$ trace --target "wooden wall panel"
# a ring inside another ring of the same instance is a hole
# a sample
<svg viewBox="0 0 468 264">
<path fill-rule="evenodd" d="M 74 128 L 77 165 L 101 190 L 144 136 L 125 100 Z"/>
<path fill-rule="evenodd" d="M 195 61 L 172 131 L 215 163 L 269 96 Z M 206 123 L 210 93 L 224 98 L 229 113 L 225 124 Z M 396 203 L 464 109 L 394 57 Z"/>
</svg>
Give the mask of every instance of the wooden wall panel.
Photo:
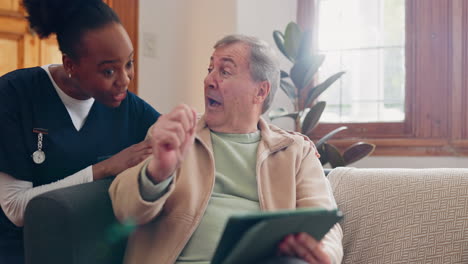
<svg viewBox="0 0 468 264">
<path fill-rule="evenodd" d="M 19 66 L 19 60 L 18 56 L 19 50 L 19 42 L 17 38 L 13 38 L 6 36 L 0 34 L 0 46 L 2 50 L 0 54 L 0 76 L 15 69 Z"/>
<path fill-rule="evenodd" d="M 61 64 L 62 62 L 62 55 L 60 51 L 57 43 L 56 36 L 54 35 L 45 40 L 41 40 L 39 50 L 40 54 L 39 55 L 39 64 L 41 65 L 52 64 Z"/>
<path fill-rule="evenodd" d="M 50 40 L 41 40 L 31 31 L 25 18 L 24 10 L 21 9 L 20 0 L 0 0 L 0 58 L 9 58 L 0 63 L 0 76 L 6 73 L 19 68 L 32 67 L 40 65 L 41 61 L 40 46 L 42 42 L 47 43 L 49 46 L 43 56 L 53 57 L 60 53 L 53 52 L 53 46 L 57 47 L 57 44 Z"/>
<path fill-rule="evenodd" d="M 22 51 L 19 53 L 24 56 L 21 60 L 22 64 L 19 68 L 32 67 L 41 65 L 40 62 L 40 46 L 41 40 L 35 35 L 30 34 L 26 34 L 22 36 L 21 42 L 22 46 L 21 45 Z"/>
<path fill-rule="evenodd" d="M 5 13 L 4 15 L 0 14 L 0 33 L 4 34 L 8 34 L 21 35 L 26 34 L 28 31 L 28 26 L 26 22 L 22 17 L 17 15 L 17 13 L 16 13 L 10 12 L 12 13 Z"/>
<path fill-rule="evenodd" d="M 20 0 L 0 0 L 0 10 L 15 11 L 19 11 L 20 9 Z"/>
<path fill-rule="evenodd" d="M 449 122 L 447 119 L 449 108 L 448 93 L 450 92 L 451 78 L 451 22 L 451 0 L 412 0 L 412 11 L 417 10 L 419 16 L 413 17 L 412 24 L 413 30 L 412 30 L 414 45 L 409 47 L 415 49 L 408 53 L 412 55 L 406 62 L 414 64 L 410 66 L 415 72 L 408 71 L 406 77 L 413 80 L 409 82 L 415 86 L 407 88 L 413 91 L 410 96 L 409 101 L 412 105 L 412 116 L 414 127 L 414 136 L 418 138 L 447 138 Z M 421 94 L 430 95 L 424 97 L 420 96 Z M 438 67 L 433 67 L 434 63 L 437 63 Z"/>
<path fill-rule="evenodd" d="M 462 24 L 457 35 L 461 37 L 462 44 L 461 45 L 462 55 L 462 59 L 461 76 L 463 77 L 461 90 L 460 97 L 463 103 L 460 103 L 461 113 L 462 119 L 461 131 L 462 139 L 468 141 L 468 1 L 464 0 L 459 0 L 462 1 L 461 13 L 462 19 L 461 18 Z"/>
<path fill-rule="evenodd" d="M 453 0 L 452 8 L 452 27 L 453 31 L 452 38 L 452 87 L 450 96 L 451 102 L 450 126 L 451 136 L 451 140 L 460 140 L 463 136 L 463 123 L 459 119 L 462 114 L 463 104 L 463 82 L 464 70 L 463 45 L 463 33 L 459 34 L 456 32 L 463 32 L 464 21 L 463 20 L 464 15 L 463 12 L 463 4 L 464 0 Z"/>
<path fill-rule="evenodd" d="M 19 0 L 0 0 L 0 76 L 15 69 L 24 67 L 27 56 L 24 52 L 29 52 L 30 49 L 36 48 L 29 46 L 30 43 L 25 42 L 26 37 L 29 33 L 28 25 L 20 8 Z"/>
<path fill-rule="evenodd" d="M 113 0 L 104 0 L 103 2 L 110 6 L 111 7 L 113 7 Z"/>
</svg>

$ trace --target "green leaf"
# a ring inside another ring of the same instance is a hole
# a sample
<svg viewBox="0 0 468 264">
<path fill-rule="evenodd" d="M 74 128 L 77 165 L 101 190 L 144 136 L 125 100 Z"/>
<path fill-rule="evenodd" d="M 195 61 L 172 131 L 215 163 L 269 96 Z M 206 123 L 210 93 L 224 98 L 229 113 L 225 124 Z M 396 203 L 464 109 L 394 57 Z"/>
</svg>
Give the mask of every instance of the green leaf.
<svg viewBox="0 0 468 264">
<path fill-rule="evenodd" d="M 296 23 L 292 22 L 289 22 L 287 26 L 285 31 L 284 38 L 284 47 L 289 57 L 293 59 L 293 62 L 297 56 L 298 51 L 302 35 L 302 33 L 299 27 Z"/>
<path fill-rule="evenodd" d="M 325 57 L 324 55 L 312 55 L 308 56 L 305 56 L 297 59 L 290 71 L 290 76 L 293 82 L 298 89 L 302 89 L 308 85 L 311 81 L 323 62 Z"/>
<path fill-rule="evenodd" d="M 276 29 L 273 33 L 273 37 L 276 45 L 281 52 L 286 58 L 292 62 L 294 62 L 294 61 L 288 54 L 285 48 L 284 43 L 284 37 L 283 33 L 277 30 Z"/>
<path fill-rule="evenodd" d="M 310 111 L 310 108 L 306 108 L 304 109 L 300 111 L 299 110 L 299 114 L 297 122 L 299 122 L 299 127 L 295 127 L 299 130 L 297 131 L 301 131 L 301 134 L 303 130 L 302 127 L 304 123 L 305 119 L 307 115 Z"/>
<path fill-rule="evenodd" d="M 302 129 L 302 133 L 308 136 L 317 125 L 326 105 L 326 102 L 322 101 L 320 101 L 311 108 L 304 120 L 302 126 L 301 124 Z"/>
<path fill-rule="evenodd" d="M 316 144 L 317 149 L 319 147 L 331 138 L 336 134 L 342 131 L 347 129 L 347 127 L 346 126 L 342 126 L 333 130 L 320 139 Z"/>
<path fill-rule="evenodd" d="M 268 114 L 269 119 L 272 120 L 282 117 L 289 117 L 295 120 L 297 117 L 299 113 L 297 112 L 293 112 L 289 113 L 286 109 L 282 108 L 276 108 L 278 109 L 271 110 Z"/>
<path fill-rule="evenodd" d="M 364 142 L 357 142 L 346 149 L 343 154 L 343 158 L 346 166 L 372 154 L 375 149 L 375 145 L 373 144 L 368 143 Z"/>
<path fill-rule="evenodd" d="M 316 86 L 309 91 L 305 104 L 305 106 L 306 106 L 310 105 L 313 101 L 337 80 L 342 76 L 345 72 L 342 71 L 335 74 L 330 77 L 322 83 Z"/>
<path fill-rule="evenodd" d="M 328 158 L 327 153 L 325 148 L 325 144 L 320 145 L 322 146 L 316 146 L 317 149 L 320 155 L 319 159 L 322 165 L 322 166 L 328 163 Z"/>
<path fill-rule="evenodd" d="M 289 74 L 286 72 L 282 70 L 280 72 L 280 77 L 281 79 L 289 77 Z"/>
<path fill-rule="evenodd" d="M 332 168 L 341 167 L 341 166 L 345 166 L 345 163 L 343 158 L 337 148 L 331 144 L 325 143 L 324 148 L 325 146 L 325 152 L 327 153 L 328 161 L 330 164 Z"/>
<path fill-rule="evenodd" d="M 290 82 L 285 80 L 281 80 L 280 83 L 280 87 L 285 93 L 292 102 L 294 104 L 297 99 L 297 93 L 295 87 Z"/>
<path fill-rule="evenodd" d="M 298 51 L 296 59 L 300 58 L 301 57 L 306 57 L 311 56 L 312 48 L 312 33 L 310 30 L 306 30 L 302 35 Z"/>
<path fill-rule="evenodd" d="M 325 57 L 324 55 L 310 55 L 312 59 L 312 63 L 309 67 L 303 78 L 302 82 L 302 86 L 305 87 L 307 87 L 310 83 L 319 69 L 322 65 L 324 61 Z"/>
</svg>

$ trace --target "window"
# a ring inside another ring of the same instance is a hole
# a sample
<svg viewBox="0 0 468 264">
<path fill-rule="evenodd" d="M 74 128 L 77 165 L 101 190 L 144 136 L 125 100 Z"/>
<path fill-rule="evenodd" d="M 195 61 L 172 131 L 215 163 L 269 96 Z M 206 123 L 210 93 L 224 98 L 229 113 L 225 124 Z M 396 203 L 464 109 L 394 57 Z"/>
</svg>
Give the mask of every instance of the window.
<svg viewBox="0 0 468 264">
<path fill-rule="evenodd" d="M 468 155 L 468 29 L 468 1 L 458 0 L 298 0 L 298 23 L 304 27 L 312 27 L 318 40 L 315 44 L 318 50 L 327 56 L 322 70 L 324 77 L 338 71 L 342 65 L 352 65 L 345 68 L 347 74 L 336 84 L 325 92 L 321 99 L 327 101 L 327 108 L 321 123 L 314 131 L 315 137 L 319 138 L 334 128 L 345 124 L 349 129 L 336 136 L 333 144 L 344 147 L 358 140 L 362 140 L 376 144 L 375 155 Z M 403 26 L 405 35 L 398 34 Z M 354 38 L 352 34 L 357 34 L 360 38 Z"/>
<path fill-rule="evenodd" d="M 404 120 L 404 90 L 405 78 L 404 47 L 405 39 L 404 0 L 318 0 L 318 52 L 325 55 L 326 59 L 318 77 L 320 83 L 334 73 L 342 70 L 347 72 L 337 84 L 320 98 L 327 102 L 327 107 L 321 118 L 321 122 L 388 122 Z"/>
</svg>

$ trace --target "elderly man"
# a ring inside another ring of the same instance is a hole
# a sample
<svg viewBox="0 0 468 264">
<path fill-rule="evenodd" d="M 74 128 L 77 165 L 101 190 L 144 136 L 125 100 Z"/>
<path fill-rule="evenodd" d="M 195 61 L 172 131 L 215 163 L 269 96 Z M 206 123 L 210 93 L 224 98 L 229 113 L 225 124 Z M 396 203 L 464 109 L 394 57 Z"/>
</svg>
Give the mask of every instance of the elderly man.
<svg viewBox="0 0 468 264">
<path fill-rule="evenodd" d="M 301 207 L 321 207 L 331 209 L 336 207 L 329 183 L 324 174 L 312 143 L 300 135 L 287 132 L 267 123 L 260 117 L 270 105 L 279 82 L 279 68 L 274 51 L 265 43 L 252 37 L 231 34 L 216 43 L 204 83 L 205 99 L 205 113 L 198 121 L 195 111 L 186 105 L 179 106 L 169 113 L 161 116 L 148 132 L 153 148 L 153 154 L 148 160 L 124 172 L 117 177 L 110 188 L 110 193 L 116 215 L 121 221 L 131 219 L 140 225 L 130 239 L 126 255 L 126 263 L 209 263 L 222 233 L 227 218 L 232 214 L 251 211 L 289 209 Z M 278 257 L 272 256 L 274 263 L 340 263 L 342 256 L 342 232 L 339 225 L 335 225 L 320 243 L 305 233 L 288 235 L 278 246 Z"/>
</svg>

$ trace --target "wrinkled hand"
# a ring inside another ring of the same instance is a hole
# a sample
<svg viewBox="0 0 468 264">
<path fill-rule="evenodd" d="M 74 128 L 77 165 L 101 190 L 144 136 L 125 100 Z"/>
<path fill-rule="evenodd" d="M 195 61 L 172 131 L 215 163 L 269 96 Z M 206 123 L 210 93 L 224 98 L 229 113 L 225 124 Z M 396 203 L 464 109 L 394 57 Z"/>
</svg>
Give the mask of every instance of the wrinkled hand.
<svg viewBox="0 0 468 264">
<path fill-rule="evenodd" d="M 125 149 L 114 155 L 108 159 L 93 165 L 93 176 L 94 180 L 101 179 L 110 176 L 114 176 L 129 168 L 134 166 L 138 164 L 149 156 L 152 152 L 151 142 L 148 140 L 144 140 Z"/>
<path fill-rule="evenodd" d="M 168 178 L 178 167 L 185 156 L 189 148 L 193 145 L 195 134 L 195 128 L 197 119 L 195 110 L 186 105 L 179 105 L 169 113 L 162 115 L 150 130 L 150 138 L 153 151 L 153 159 L 151 159 L 147 167 L 147 175 L 156 183 L 160 182 Z"/>
<path fill-rule="evenodd" d="M 278 255 L 296 257 L 301 259 L 311 264 L 320 263 L 326 264 L 330 264 L 331 262 L 330 258 L 327 254 L 323 249 L 323 244 L 313 238 L 313 237 L 306 233 L 301 233 L 297 234 L 292 234 L 287 236 L 279 243 L 278 248 Z"/>
</svg>

